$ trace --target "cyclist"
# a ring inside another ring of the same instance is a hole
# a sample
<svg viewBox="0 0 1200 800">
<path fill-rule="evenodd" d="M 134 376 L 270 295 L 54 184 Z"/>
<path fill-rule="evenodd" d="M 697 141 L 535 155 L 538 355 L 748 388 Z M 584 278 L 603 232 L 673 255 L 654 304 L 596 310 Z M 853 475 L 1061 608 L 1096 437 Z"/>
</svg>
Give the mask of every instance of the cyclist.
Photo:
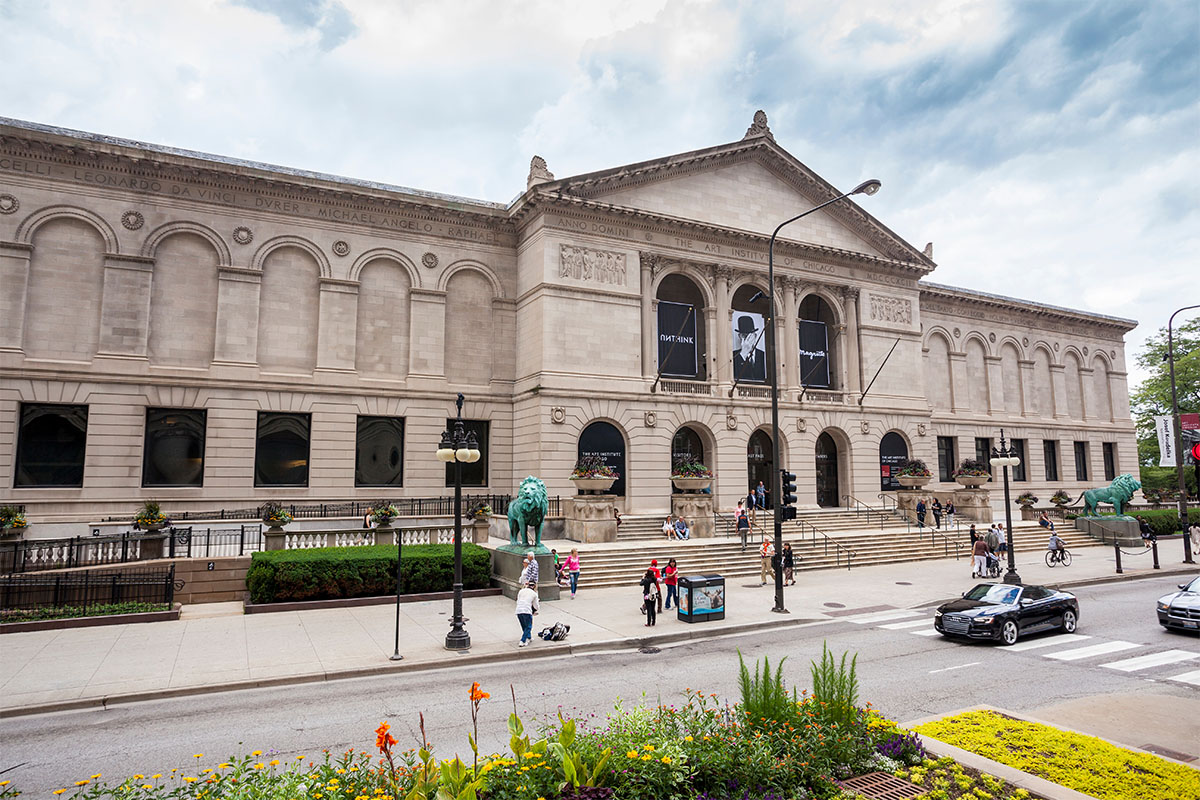
<svg viewBox="0 0 1200 800">
<path fill-rule="evenodd" d="M 1066 550 L 1064 541 L 1059 537 L 1057 533 L 1052 530 L 1048 544 L 1048 550 L 1054 553 L 1054 558 L 1061 560 L 1062 554 Z"/>
</svg>

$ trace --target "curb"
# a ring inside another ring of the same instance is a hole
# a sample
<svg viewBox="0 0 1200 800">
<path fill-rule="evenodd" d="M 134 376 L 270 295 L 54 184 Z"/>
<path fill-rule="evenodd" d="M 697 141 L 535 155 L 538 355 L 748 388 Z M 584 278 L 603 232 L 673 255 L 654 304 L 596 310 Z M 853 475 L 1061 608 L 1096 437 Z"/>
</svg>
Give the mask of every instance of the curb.
<svg viewBox="0 0 1200 800">
<path fill-rule="evenodd" d="M 798 617 L 716 627 L 701 626 L 662 635 L 608 639 L 577 644 L 548 644 L 535 650 L 508 651 L 476 655 L 458 654 L 453 661 L 401 662 L 348 669 L 227 682 L 215 684 L 161 689 L 78 699 L 0 709 L 0 719 L 76 710 L 105 709 L 113 705 L 251 689 L 324 682 L 405 672 L 424 672 L 447 668 L 540 658 L 550 658 L 669 645 L 690 641 L 832 621 L 819 618 Z"/>
</svg>

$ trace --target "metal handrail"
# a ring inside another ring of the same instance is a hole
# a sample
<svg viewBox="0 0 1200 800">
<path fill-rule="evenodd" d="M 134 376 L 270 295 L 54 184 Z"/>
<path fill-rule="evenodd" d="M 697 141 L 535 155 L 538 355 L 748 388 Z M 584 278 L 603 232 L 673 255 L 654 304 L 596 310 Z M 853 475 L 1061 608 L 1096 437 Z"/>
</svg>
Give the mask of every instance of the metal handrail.
<svg viewBox="0 0 1200 800">
<path fill-rule="evenodd" d="M 847 561 L 847 569 L 852 568 L 852 560 L 857 552 L 844 546 L 809 522 L 802 519 L 794 520 L 800 530 L 801 536 L 805 535 L 806 527 L 811 536 L 811 540 L 815 546 L 817 534 L 822 536 L 824 541 L 824 555 L 828 555 L 829 546 L 831 542 L 835 548 L 835 564 L 840 567 L 842 554 L 844 553 Z"/>
<path fill-rule="evenodd" d="M 843 504 L 847 501 L 852 501 L 854 505 L 853 509 L 857 517 L 865 514 L 868 524 L 872 524 L 872 515 L 878 517 L 880 529 L 885 528 L 886 518 L 886 509 L 882 511 L 873 508 L 868 504 L 861 501 L 852 495 L 842 495 Z"/>
</svg>

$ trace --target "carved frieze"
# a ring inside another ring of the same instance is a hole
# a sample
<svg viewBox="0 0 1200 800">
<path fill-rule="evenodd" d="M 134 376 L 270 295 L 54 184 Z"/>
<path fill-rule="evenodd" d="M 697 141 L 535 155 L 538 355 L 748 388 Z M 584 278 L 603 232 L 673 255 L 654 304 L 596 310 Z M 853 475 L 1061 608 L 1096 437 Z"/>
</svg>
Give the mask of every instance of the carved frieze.
<svg viewBox="0 0 1200 800">
<path fill-rule="evenodd" d="M 874 321 L 907 324 L 912 324 L 912 304 L 910 299 L 882 295 L 872 294 L 870 300 L 870 318 Z"/>
<path fill-rule="evenodd" d="M 626 286 L 626 261 L 625 254 L 570 245 L 561 244 L 560 251 L 559 277 L 601 284 Z"/>
</svg>

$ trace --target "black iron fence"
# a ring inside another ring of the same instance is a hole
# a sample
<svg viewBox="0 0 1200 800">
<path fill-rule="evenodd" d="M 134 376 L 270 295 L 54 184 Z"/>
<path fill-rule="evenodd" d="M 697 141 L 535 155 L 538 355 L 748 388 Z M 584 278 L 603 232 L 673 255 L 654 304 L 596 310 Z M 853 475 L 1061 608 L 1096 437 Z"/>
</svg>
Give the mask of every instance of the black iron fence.
<svg viewBox="0 0 1200 800">
<path fill-rule="evenodd" d="M 294 504 L 282 506 L 296 519 L 315 519 L 333 517 L 364 517 L 379 501 L 349 501 L 340 503 Z M 452 496 L 426 498 L 404 498 L 385 500 L 397 508 L 399 516 L 451 516 L 454 512 L 454 500 Z M 260 520 L 260 511 L 258 506 L 251 508 L 170 512 L 169 517 L 176 522 L 194 520 Z M 462 499 L 464 515 L 480 505 L 490 505 L 494 514 L 506 515 L 512 495 L 488 494 L 465 494 Z M 560 496 L 549 498 L 549 516 L 562 516 Z M 106 517 L 103 522 L 128 522 L 128 517 Z"/>
<path fill-rule="evenodd" d="M 253 525 L 242 525 L 235 528 L 217 528 L 173 527 L 168 530 L 169 536 L 164 547 L 164 556 L 172 558 L 202 558 L 246 555 L 263 549 L 262 524 Z"/>
<path fill-rule="evenodd" d="M 85 612 L 91 606 L 123 602 L 172 603 L 176 586 L 174 564 L 167 568 L 157 569 L 107 571 L 84 570 L 75 572 L 62 572 L 52 575 L 11 575 L 0 577 L 0 608 L 25 610 L 46 607 L 79 607 Z"/>
<path fill-rule="evenodd" d="M 35 540 L 23 540 L 0 545 L 0 574 L 18 573 L 75 567 L 125 563 L 149 557 L 151 551 L 160 551 L 153 557 L 161 557 L 160 549 L 156 545 L 163 539 L 161 534 L 126 533 L 118 535 Z"/>
</svg>

